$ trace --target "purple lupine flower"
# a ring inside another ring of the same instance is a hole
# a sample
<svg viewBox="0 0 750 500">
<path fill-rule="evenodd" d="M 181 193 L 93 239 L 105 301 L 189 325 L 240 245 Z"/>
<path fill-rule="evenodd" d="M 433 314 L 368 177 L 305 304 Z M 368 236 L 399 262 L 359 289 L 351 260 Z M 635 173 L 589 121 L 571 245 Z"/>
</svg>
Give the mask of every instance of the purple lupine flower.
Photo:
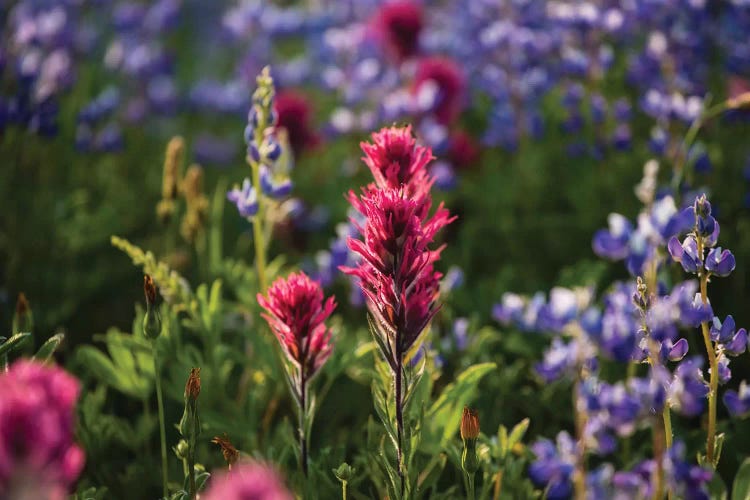
<svg viewBox="0 0 750 500">
<path fill-rule="evenodd" d="M 558 434 L 556 444 L 547 439 L 539 440 L 530 447 L 536 456 L 536 460 L 529 466 L 529 475 L 534 484 L 546 489 L 546 497 L 550 499 L 561 500 L 570 498 L 573 492 L 571 477 L 575 467 L 575 455 L 576 443 L 566 431 Z"/>
<path fill-rule="evenodd" d="M 22 360 L 14 363 L 6 373 L 0 375 L 0 385 L 4 388 L 0 392 L 0 498 L 33 498 L 64 499 L 78 477 L 84 465 L 84 451 L 74 443 L 74 409 L 80 390 L 78 381 L 61 369 L 32 361 Z"/>
<path fill-rule="evenodd" d="M 602 229 L 597 231 L 593 238 L 592 244 L 594 252 L 599 256 L 613 260 L 620 260 L 626 258 L 628 254 L 628 244 L 633 228 L 629 220 L 620 214 L 613 213 L 608 216 L 609 229 Z"/>
<path fill-rule="evenodd" d="M 710 334 L 711 340 L 721 343 L 725 343 L 732 339 L 735 333 L 735 319 L 729 314 L 722 323 L 718 317 L 713 318 L 710 329 Z"/>
<path fill-rule="evenodd" d="M 728 342 L 724 343 L 723 347 L 725 353 L 731 356 L 738 356 L 743 353 L 747 350 L 748 342 L 748 336 L 747 332 L 745 328 L 740 328 L 732 338 Z"/>
<path fill-rule="evenodd" d="M 709 388 L 704 378 L 701 370 L 702 360 L 699 358 L 690 358 L 682 361 L 675 370 L 671 385 L 669 387 L 669 399 L 671 407 L 678 412 L 684 415 L 691 416 L 696 416 L 702 413 L 705 403 L 705 399 L 709 392 Z"/>
<path fill-rule="evenodd" d="M 707 256 L 705 265 L 707 270 L 713 274 L 722 277 L 728 276 L 735 269 L 735 258 L 729 250 L 724 250 L 720 247 L 717 247 L 710 250 Z"/>
<path fill-rule="evenodd" d="M 284 484 L 277 472 L 267 465 L 256 463 L 243 463 L 233 466 L 231 471 L 211 479 L 208 489 L 202 497 L 206 500 L 292 500 L 294 497 Z"/>
<path fill-rule="evenodd" d="M 713 312 L 710 303 L 704 303 L 701 297 L 700 293 L 696 293 L 692 302 L 690 303 L 685 302 L 681 304 L 681 312 L 680 321 L 687 326 L 697 327 L 703 322 L 708 322 L 712 320 L 713 316 Z"/>
<path fill-rule="evenodd" d="M 292 181 L 287 178 L 283 178 L 277 181 L 274 179 L 270 168 L 265 165 L 261 165 L 260 170 L 260 184 L 263 192 L 270 197 L 276 199 L 280 199 L 290 195 L 292 188 Z"/>
<path fill-rule="evenodd" d="M 469 319 L 461 317 L 463 318 L 457 318 L 454 322 L 452 331 L 455 344 L 457 350 L 462 351 L 466 349 L 469 343 L 468 333 L 469 325 Z"/>
<path fill-rule="evenodd" d="M 227 193 L 227 199 L 236 204 L 238 210 L 241 216 L 247 218 L 252 217 L 257 214 L 259 208 L 256 190 L 251 184 L 251 181 L 247 178 L 245 178 L 241 189 L 236 187 Z"/>
<path fill-rule="evenodd" d="M 734 417 L 744 417 L 750 414 L 750 387 L 744 379 L 740 384 L 738 391 L 731 390 L 727 390 L 724 396 L 723 400 L 730 414 Z"/>
<path fill-rule="evenodd" d="M 668 246 L 668 250 L 674 261 L 680 263 L 686 272 L 696 274 L 703 266 L 702 256 L 698 255 L 697 241 L 693 235 L 688 235 L 681 244 L 676 236 L 669 239 Z"/>
<path fill-rule="evenodd" d="M 669 360 L 674 362 L 682 360 L 688 352 L 688 344 L 687 339 L 681 338 L 669 348 L 667 356 Z"/>
</svg>

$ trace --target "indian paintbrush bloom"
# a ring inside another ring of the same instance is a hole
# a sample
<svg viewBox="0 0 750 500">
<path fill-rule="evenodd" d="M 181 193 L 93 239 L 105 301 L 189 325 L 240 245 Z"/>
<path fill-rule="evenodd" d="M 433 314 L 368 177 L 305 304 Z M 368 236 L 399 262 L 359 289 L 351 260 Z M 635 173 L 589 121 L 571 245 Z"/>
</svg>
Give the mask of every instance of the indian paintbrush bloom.
<svg viewBox="0 0 750 500">
<path fill-rule="evenodd" d="M 307 437 L 304 432 L 309 418 L 308 384 L 332 353 L 331 332 L 324 322 L 337 306 L 334 297 L 324 298 L 322 287 L 302 272 L 290 274 L 288 278 L 278 278 L 268 290 L 266 296 L 259 293 L 257 297 L 258 303 L 265 311 L 262 315 L 277 338 L 288 361 L 290 387 L 299 411 L 300 460 L 303 471 L 307 475 Z"/>
<path fill-rule="evenodd" d="M 441 274 L 433 269 L 433 263 L 438 260 L 441 249 L 433 250 L 429 249 L 437 232 L 453 220 L 441 203 L 433 216 L 429 217 L 431 203 L 430 190 L 433 180 L 424 170 L 432 155 L 429 149 L 417 145 L 411 134 L 409 126 L 402 128 L 386 128 L 373 135 L 374 144 L 362 144 L 366 163 L 375 177 L 375 183 L 365 187 L 359 197 L 351 191 L 347 198 L 365 222 L 358 222 L 356 216 L 351 219 L 362 239 L 348 238 L 348 247 L 362 258 L 356 268 L 341 266 L 342 272 L 357 277 L 371 316 L 372 333 L 394 376 L 397 432 L 397 454 L 402 492 L 404 488 L 404 465 L 402 461 L 403 414 L 403 391 L 402 382 L 404 357 L 417 342 L 439 308 L 438 301 Z"/>
<path fill-rule="evenodd" d="M 303 273 L 291 273 L 287 279 L 280 278 L 273 283 L 265 296 L 258 294 L 257 300 L 266 312 L 262 313 L 278 340 L 287 358 L 299 371 L 308 381 L 320 368 L 332 353 L 331 331 L 324 323 L 336 307 L 335 299 L 331 297 L 324 301 L 323 291 L 319 284 L 313 281 Z"/>
<path fill-rule="evenodd" d="M 375 25 L 376 33 L 380 38 L 386 49 L 400 62 L 416 54 L 419 47 L 419 36 L 423 26 L 423 14 L 421 4 L 408 0 L 386 2 L 381 6 L 375 17 Z"/>
<path fill-rule="evenodd" d="M 260 463 L 245 463 L 237 466 L 231 471 L 212 479 L 208 490 L 201 497 L 207 500 L 293 500 L 293 496 L 284 484 L 281 478 L 275 470 L 268 466 Z"/>
<path fill-rule="evenodd" d="M 26 360 L 14 362 L 7 373 L 0 374 L 0 458 L 0 498 L 42 498 L 56 500 L 66 498 L 84 466 L 84 451 L 74 443 L 74 408 L 80 392 L 79 382 L 60 368 Z"/>
<path fill-rule="evenodd" d="M 320 139 L 311 126 L 313 111 L 308 97 L 296 91 L 287 90 L 277 92 L 274 102 L 274 107 L 277 117 L 276 127 L 285 129 L 289 143 L 296 158 L 305 150 L 316 146 Z"/>
</svg>

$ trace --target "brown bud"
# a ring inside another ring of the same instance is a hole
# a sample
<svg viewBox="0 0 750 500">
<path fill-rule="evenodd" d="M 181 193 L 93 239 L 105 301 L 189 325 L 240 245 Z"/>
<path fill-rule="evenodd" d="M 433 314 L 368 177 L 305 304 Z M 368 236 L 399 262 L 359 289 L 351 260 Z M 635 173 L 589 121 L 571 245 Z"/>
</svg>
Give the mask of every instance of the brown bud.
<svg viewBox="0 0 750 500">
<path fill-rule="evenodd" d="M 185 144 L 181 136 L 175 136 L 169 142 L 167 146 L 163 172 L 162 198 L 166 200 L 174 200 L 177 196 L 180 179 L 180 171 L 183 159 Z"/>
<path fill-rule="evenodd" d="M 147 305 L 151 305 L 155 304 L 156 300 L 156 295 L 157 291 L 155 283 L 150 275 L 146 274 L 144 277 L 144 292 L 147 304 Z"/>
<path fill-rule="evenodd" d="M 25 295 L 22 291 L 17 297 L 16 308 L 16 316 L 20 317 L 24 316 L 29 310 L 29 304 Z"/>
<path fill-rule="evenodd" d="M 217 436 L 213 438 L 211 442 L 216 444 L 220 446 L 222 454 L 230 469 L 231 470 L 233 464 L 237 462 L 239 458 L 239 452 L 229 440 L 226 433 L 222 436 Z"/>
<path fill-rule="evenodd" d="M 460 427 L 460 434 L 463 441 L 477 439 L 480 431 L 478 413 L 467 406 L 465 406 L 463 412 Z"/>
<path fill-rule="evenodd" d="M 189 204 L 191 200 L 196 199 L 202 195 L 203 185 L 203 178 L 204 176 L 202 167 L 196 164 L 192 164 L 188 169 L 185 175 L 182 185 L 184 195 Z"/>
<path fill-rule="evenodd" d="M 188 379 L 185 388 L 185 397 L 195 401 L 198 397 L 200 393 L 201 387 L 200 372 L 200 368 L 192 368 Z"/>
</svg>

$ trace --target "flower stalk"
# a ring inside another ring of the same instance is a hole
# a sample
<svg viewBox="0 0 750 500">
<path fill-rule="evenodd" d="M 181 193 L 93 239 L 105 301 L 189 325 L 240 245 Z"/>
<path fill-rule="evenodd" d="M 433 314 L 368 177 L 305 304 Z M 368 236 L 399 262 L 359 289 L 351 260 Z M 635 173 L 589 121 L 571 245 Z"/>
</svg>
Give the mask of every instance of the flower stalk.
<svg viewBox="0 0 750 500">
<path fill-rule="evenodd" d="M 475 500 L 475 475 L 479 467 L 479 462 L 477 454 L 476 445 L 480 430 L 479 421 L 477 412 L 467 407 L 464 407 L 460 428 L 460 433 L 463 444 L 462 460 L 461 463 L 466 479 L 467 491 L 467 500 Z"/>
<path fill-rule="evenodd" d="M 179 431 L 181 435 L 187 442 L 186 458 L 189 489 L 188 494 L 191 500 L 196 499 L 197 491 L 195 477 L 195 450 L 197 443 L 197 439 L 201 431 L 197 403 L 201 388 L 200 368 L 192 368 L 188 379 L 186 383 L 184 395 L 185 407 L 179 426 Z"/>
<path fill-rule="evenodd" d="M 160 435 L 160 444 L 163 494 L 165 498 L 168 496 L 168 473 L 164 407 L 157 348 L 156 341 L 161 332 L 161 320 L 159 311 L 156 305 L 157 288 L 151 276 L 144 274 L 144 293 L 146 301 L 146 311 L 143 322 L 143 330 L 144 334 L 151 342 L 154 370 L 155 386 L 156 390 Z"/>
</svg>

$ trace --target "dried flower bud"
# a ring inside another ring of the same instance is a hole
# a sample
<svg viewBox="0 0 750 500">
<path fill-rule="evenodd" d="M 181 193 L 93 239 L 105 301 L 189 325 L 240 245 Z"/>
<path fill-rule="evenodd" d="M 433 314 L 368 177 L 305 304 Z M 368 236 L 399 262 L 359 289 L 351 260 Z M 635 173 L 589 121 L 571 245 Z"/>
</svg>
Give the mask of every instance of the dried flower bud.
<svg viewBox="0 0 750 500">
<path fill-rule="evenodd" d="M 158 308 L 155 307 L 156 297 L 156 287 L 152 278 L 148 275 L 144 275 L 144 292 L 146 300 L 146 313 L 143 322 L 143 330 L 146 337 L 152 339 L 157 338 L 161 332 L 161 322 Z"/>
<path fill-rule="evenodd" d="M 192 368 L 188 379 L 185 388 L 185 395 L 186 401 L 188 398 L 194 401 L 197 400 L 201 390 L 200 369 L 199 367 L 197 368 Z"/>
<path fill-rule="evenodd" d="M 480 431 L 478 413 L 468 407 L 464 407 L 460 428 L 460 432 L 462 440 L 476 440 Z"/>
<path fill-rule="evenodd" d="M 218 445 L 221 449 L 222 454 L 224 458 L 227 463 L 230 470 L 235 463 L 239 460 L 239 452 L 230 441 L 226 433 L 222 436 L 217 436 L 213 438 L 211 442 Z"/>
</svg>

